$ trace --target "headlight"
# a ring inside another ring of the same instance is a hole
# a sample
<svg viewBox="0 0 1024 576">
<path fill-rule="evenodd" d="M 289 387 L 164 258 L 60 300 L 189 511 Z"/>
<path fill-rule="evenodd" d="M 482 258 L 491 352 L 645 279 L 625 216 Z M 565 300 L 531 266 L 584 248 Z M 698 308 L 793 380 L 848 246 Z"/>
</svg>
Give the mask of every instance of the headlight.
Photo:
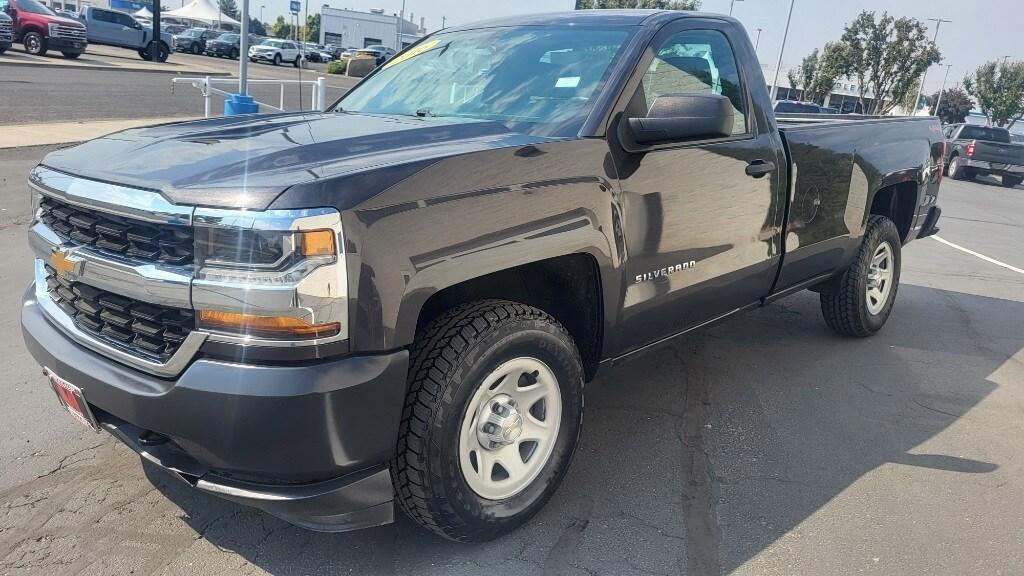
<svg viewBox="0 0 1024 576">
<path fill-rule="evenodd" d="M 196 269 L 192 295 L 199 328 L 211 331 L 213 339 L 248 344 L 277 345 L 332 341 L 347 338 L 348 292 L 340 214 L 334 209 L 253 212 L 207 209 L 197 209 L 195 215 L 195 237 Z"/>
<path fill-rule="evenodd" d="M 59 25 L 58 23 L 50 23 L 48 24 L 49 36 L 56 36 Z"/>
</svg>

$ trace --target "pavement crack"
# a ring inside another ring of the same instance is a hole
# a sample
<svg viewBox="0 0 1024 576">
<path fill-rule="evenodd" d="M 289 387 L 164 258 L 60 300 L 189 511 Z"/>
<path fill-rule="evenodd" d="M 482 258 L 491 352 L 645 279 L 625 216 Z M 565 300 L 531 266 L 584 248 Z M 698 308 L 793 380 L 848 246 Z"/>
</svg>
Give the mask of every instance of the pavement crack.
<svg viewBox="0 0 1024 576">
<path fill-rule="evenodd" d="M 721 531 L 718 523 L 716 505 L 717 490 L 710 457 L 704 443 L 704 435 L 709 419 L 708 409 L 710 405 L 709 384 L 699 368 L 685 363 L 678 349 L 674 347 L 673 352 L 683 366 L 687 366 L 683 417 L 679 434 L 687 452 L 683 460 L 683 513 L 686 530 L 686 563 L 688 571 L 693 574 L 721 574 L 721 566 L 719 554 Z"/>
</svg>

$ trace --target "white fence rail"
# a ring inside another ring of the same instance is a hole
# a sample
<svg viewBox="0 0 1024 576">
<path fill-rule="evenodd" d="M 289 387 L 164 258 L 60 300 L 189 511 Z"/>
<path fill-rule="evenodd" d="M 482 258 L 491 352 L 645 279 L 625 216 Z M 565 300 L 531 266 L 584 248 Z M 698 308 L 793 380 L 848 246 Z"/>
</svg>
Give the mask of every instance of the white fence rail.
<svg viewBox="0 0 1024 576">
<path fill-rule="evenodd" d="M 326 98 L 326 78 L 321 76 L 313 80 L 277 80 L 251 79 L 247 82 L 249 86 L 260 85 L 278 85 L 280 89 L 278 106 L 255 100 L 260 106 L 284 113 L 285 87 L 293 85 L 311 87 L 310 106 L 311 110 L 322 110 L 327 105 Z M 200 90 L 204 99 L 204 115 L 208 118 L 211 114 L 211 100 L 214 95 L 230 98 L 232 93 L 216 88 L 214 84 L 230 85 L 237 89 L 239 82 L 238 78 L 206 77 L 177 77 L 172 79 L 172 93 L 174 85 L 181 84 L 188 84 Z"/>
</svg>

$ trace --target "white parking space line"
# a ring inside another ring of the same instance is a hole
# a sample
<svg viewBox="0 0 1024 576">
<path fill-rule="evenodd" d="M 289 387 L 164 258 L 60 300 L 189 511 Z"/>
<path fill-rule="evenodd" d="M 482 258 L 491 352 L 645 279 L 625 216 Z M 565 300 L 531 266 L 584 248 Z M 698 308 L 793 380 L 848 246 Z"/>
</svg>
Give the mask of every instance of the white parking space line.
<svg viewBox="0 0 1024 576">
<path fill-rule="evenodd" d="M 1021 274 L 1024 274 L 1024 269 L 1018 268 L 979 253 L 963 247 L 935 235 L 931 237 L 940 242 L 953 248 L 974 256 L 980 259 Z"/>
</svg>

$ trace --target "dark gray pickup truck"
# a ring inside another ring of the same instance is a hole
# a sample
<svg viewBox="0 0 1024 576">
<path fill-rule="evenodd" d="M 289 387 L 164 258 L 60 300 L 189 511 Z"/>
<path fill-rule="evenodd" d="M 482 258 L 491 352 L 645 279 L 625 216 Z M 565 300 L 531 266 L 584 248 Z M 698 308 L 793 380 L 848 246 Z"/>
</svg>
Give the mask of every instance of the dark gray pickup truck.
<svg viewBox="0 0 1024 576">
<path fill-rule="evenodd" d="M 992 175 L 999 176 L 1004 187 L 1012 188 L 1024 181 L 1024 144 L 1013 142 L 1008 129 L 965 124 L 952 124 L 944 127 L 943 132 L 947 140 L 946 174 L 955 179 L 969 179 L 981 175 Z"/>
<path fill-rule="evenodd" d="M 491 539 L 525 522 L 550 498 L 569 467 L 582 427 L 584 385 L 608 366 L 674 337 L 807 288 L 819 292 L 825 322 L 841 335 L 863 338 L 880 330 L 892 311 L 900 277 L 901 246 L 936 231 L 944 143 L 937 118 L 794 117 L 776 121 L 752 46 L 738 21 L 716 15 L 662 11 L 584 11 L 495 21 L 445 30 L 425 38 L 385 64 L 324 112 L 227 117 L 128 130 L 49 154 L 28 178 L 36 213 L 29 233 L 36 275 L 21 310 L 25 341 L 66 408 L 78 421 L 114 434 L 140 455 L 198 490 L 257 507 L 306 528 L 336 531 L 390 522 L 396 505 L 428 529 L 455 540 Z"/>
</svg>

